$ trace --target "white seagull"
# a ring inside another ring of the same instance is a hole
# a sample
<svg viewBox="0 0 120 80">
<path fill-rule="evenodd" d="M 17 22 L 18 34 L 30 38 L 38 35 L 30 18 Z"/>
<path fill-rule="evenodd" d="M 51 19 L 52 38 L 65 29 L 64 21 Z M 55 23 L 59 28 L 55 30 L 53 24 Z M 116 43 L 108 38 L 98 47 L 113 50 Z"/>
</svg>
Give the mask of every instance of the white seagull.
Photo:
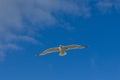
<svg viewBox="0 0 120 80">
<path fill-rule="evenodd" d="M 77 49 L 78 48 L 82 49 L 83 48 L 87 48 L 87 46 L 76 45 L 72 45 L 64 46 L 60 45 L 59 47 L 54 48 L 50 48 L 46 50 L 41 53 L 40 53 L 35 56 L 40 56 L 45 55 L 49 53 L 56 52 L 60 52 L 59 55 L 60 56 L 64 56 L 68 54 L 64 51 L 66 50 Z"/>
</svg>

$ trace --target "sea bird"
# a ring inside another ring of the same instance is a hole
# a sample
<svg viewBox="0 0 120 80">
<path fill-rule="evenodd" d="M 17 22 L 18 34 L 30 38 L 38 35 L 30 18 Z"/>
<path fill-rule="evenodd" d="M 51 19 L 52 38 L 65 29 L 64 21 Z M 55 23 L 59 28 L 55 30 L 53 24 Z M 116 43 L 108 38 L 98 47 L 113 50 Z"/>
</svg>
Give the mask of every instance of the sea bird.
<svg viewBox="0 0 120 80">
<path fill-rule="evenodd" d="M 40 53 L 35 56 L 40 56 L 45 55 L 49 53 L 55 52 L 59 52 L 59 56 L 64 56 L 68 54 L 65 52 L 67 50 L 76 49 L 80 48 L 79 49 L 87 48 L 87 46 L 78 45 L 74 45 L 73 43 L 73 45 L 63 46 L 64 45 L 59 45 L 59 47 L 51 48 L 47 49 Z"/>
</svg>

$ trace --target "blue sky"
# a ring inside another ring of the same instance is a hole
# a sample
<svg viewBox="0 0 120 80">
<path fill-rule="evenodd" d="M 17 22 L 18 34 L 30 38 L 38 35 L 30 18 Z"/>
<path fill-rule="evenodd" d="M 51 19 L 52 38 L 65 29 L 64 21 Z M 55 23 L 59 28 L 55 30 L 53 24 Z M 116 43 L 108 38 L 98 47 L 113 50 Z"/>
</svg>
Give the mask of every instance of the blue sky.
<svg viewBox="0 0 120 80">
<path fill-rule="evenodd" d="M 58 80 L 120 80 L 120 51 L 119 47 L 120 43 L 120 36 L 119 38 L 120 32 L 120 2 L 117 0 L 111 1 L 113 0 L 68 0 L 28 0 L 1 0 L 0 3 L 0 61 L 0 80 Z M 60 46 L 58 45 L 65 45 L 76 44 L 85 45 L 89 47 L 85 49 L 79 49 L 67 51 L 68 55 L 61 57 L 57 54 L 59 53 L 48 54 L 44 56 L 38 57 L 34 56 L 37 54 L 48 48 Z"/>
</svg>

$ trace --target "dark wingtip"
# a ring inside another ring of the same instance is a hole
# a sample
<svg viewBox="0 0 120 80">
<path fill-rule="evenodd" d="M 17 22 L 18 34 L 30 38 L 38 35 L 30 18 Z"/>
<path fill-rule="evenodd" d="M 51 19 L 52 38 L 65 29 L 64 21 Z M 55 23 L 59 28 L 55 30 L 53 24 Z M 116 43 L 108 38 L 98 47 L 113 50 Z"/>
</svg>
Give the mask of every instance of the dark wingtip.
<svg viewBox="0 0 120 80">
<path fill-rule="evenodd" d="M 37 54 L 34 56 L 42 56 L 46 54 L 44 54 Z"/>
<path fill-rule="evenodd" d="M 35 56 L 39 56 L 37 53 Z"/>
<path fill-rule="evenodd" d="M 88 46 L 84 46 L 81 48 L 88 48 Z"/>
</svg>

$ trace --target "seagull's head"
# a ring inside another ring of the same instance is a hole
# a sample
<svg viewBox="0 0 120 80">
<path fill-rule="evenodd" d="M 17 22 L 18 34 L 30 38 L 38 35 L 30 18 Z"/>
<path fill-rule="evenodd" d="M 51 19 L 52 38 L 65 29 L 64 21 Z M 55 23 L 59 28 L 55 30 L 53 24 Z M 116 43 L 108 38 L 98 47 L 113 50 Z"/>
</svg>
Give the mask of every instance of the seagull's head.
<svg viewBox="0 0 120 80">
<path fill-rule="evenodd" d="M 59 45 L 59 47 L 62 47 L 62 45 Z"/>
</svg>

